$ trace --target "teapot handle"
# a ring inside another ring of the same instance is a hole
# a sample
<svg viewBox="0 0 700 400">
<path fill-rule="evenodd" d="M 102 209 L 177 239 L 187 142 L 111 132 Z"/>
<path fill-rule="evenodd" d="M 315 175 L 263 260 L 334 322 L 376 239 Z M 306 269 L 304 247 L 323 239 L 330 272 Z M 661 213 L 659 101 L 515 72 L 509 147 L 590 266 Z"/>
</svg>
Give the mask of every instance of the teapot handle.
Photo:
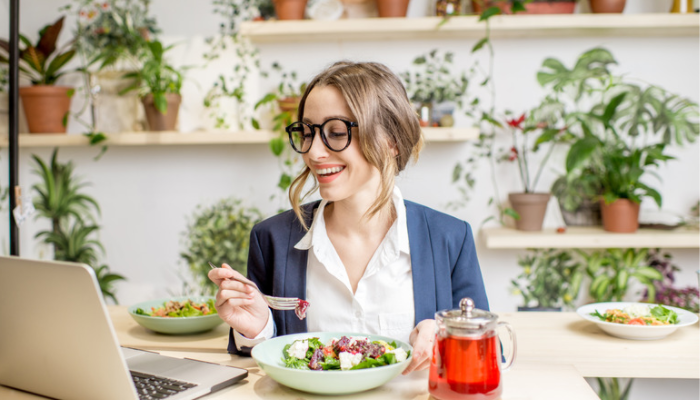
<svg viewBox="0 0 700 400">
<path fill-rule="evenodd" d="M 509 358 L 502 368 L 502 371 L 506 371 L 509 370 L 515 360 L 517 351 L 517 345 L 515 332 L 511 326 L 506 322 L 499 322 L 497 326 L 499 327 L 504 326 L 507 330 L 509 334 L 510 341 L 512 345 L 512 350 Z M 501 354 L 503 351 L 503 344 L 499 341 L 501 344 Z"/>
</svg>

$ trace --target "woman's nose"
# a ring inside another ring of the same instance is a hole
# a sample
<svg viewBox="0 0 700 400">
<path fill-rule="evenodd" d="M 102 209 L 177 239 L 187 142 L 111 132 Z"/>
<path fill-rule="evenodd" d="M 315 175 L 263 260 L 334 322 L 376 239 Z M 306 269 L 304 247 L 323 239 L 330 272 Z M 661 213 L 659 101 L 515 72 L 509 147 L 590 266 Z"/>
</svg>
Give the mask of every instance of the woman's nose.
<svg viewBox="0 0 700 400">
<path fill-rule="evenodd" d="M 329 153 L 328 149 L 326 147 L 323 142 L 320 132 L 314 136 L 314 138 L 312 141 L 311 146 L 308 152 L 309 157 L 314 160 L 324 159 L 324 158 L 328 157 Z"/>
</svg>

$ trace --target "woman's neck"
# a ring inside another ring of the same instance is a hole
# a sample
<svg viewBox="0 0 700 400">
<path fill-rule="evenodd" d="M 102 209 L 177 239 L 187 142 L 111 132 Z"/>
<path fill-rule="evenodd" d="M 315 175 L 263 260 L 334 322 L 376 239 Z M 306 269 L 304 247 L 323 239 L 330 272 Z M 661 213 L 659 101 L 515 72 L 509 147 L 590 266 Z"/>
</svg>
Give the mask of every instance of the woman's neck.
<svg viewBox="0 0 700 400">
<path fill-rule="evenodd" d="M 329 203 L 324 210 L 324 218 L 326 222 L 327 229 L 344 236 L 364 235 L 368 238 L 377 235 L 384 236 L 391 226 L 396 218 L 393 202 L 389 202 L 381 210 L 368 218 L 367 212 L 373 204 L 362 204 L 358 202 L 346 201 Z"/>
</svg>

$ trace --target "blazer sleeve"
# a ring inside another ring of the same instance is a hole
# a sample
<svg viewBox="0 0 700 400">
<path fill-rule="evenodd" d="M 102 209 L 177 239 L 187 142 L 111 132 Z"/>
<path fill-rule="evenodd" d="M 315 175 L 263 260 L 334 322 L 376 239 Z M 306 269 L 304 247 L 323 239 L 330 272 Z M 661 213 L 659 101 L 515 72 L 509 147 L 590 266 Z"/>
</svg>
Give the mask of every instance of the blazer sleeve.
<svg viewBox="0 0 700 400">
<path fill-rule="evenodd" d="M 452 298 L 453 308 L 459 308 L 460 300 L 465 297 L 470 297 L 474 302 L 477 309 L 489 310 L 489 306 L 483 279 L 478 259 L 472 230 L 469 224 L 463 221 L 466 226 L 466 233 L 463 240 L 461 249 L 453 268 L 451 277 L 452 283 Z"/>
<path fill-rule="evenodd" d="M 247 267 L 249 279 L 253 281 L 265 292 L 266 285 L 265 278 L 266 277 L 264 257 L 255 227 L 251 232 L 250 237 L 249 251 Z M 240 350 L 239 350 L 235 340 L 235 336 L 232 327 L 229 331 L 229 341 L 227 350 L 231 354 L 235 354 L 245 356 L 249 356 L 253 348 L 242 346 Z M 275 335 L 276 337 L 276 325 L 275 327 Z"/>
</svg>

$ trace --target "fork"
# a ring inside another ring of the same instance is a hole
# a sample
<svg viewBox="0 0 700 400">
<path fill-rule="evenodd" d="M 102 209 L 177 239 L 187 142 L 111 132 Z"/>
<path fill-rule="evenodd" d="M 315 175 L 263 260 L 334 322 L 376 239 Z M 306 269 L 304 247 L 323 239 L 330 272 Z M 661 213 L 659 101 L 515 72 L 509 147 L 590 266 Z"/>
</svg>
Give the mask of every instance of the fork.
<svg viewBox="0 0 700 400">
<path fill-rule="evenodd" d="M 254 282 L 242 277 L 233 277 L 232 279 L 252 287 L 258 291 L 262 296 L 264 300 L 270 308 L 278 310 L 296 310 L 300 302 L 299 298 L 287 297 L 282 297 L 270 296 L 263 293 Z M 212 269 L 218 269 L 212 262 L 208 262 Z"/>
</svg>

